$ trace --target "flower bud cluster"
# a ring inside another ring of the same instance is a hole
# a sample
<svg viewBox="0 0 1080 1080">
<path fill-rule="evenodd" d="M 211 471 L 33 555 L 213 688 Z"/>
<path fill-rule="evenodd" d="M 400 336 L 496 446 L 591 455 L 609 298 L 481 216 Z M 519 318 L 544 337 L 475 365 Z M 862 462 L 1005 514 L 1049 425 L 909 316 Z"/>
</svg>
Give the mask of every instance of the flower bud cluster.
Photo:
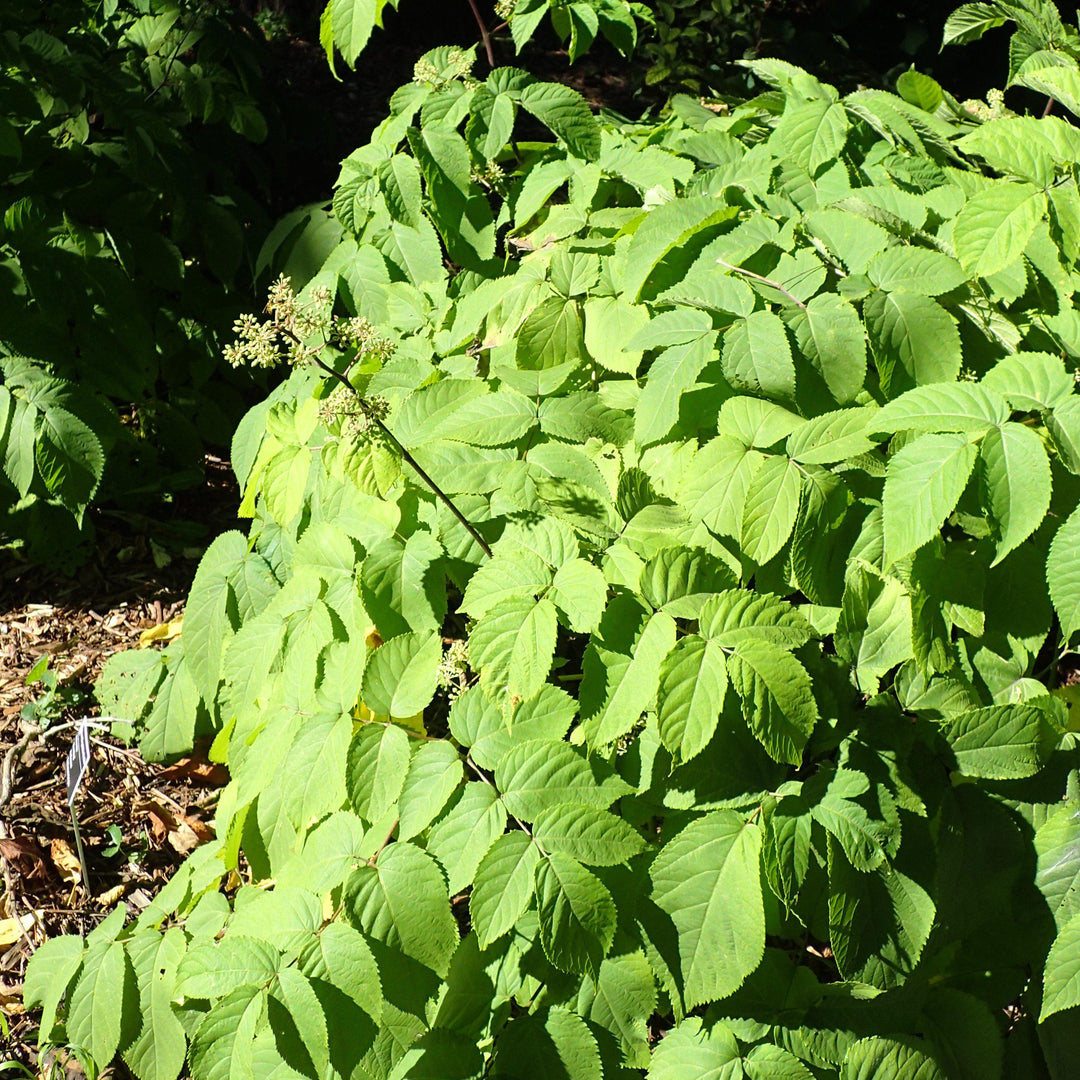
<svg viewBox="0 0 1080 1080">
<path fill-rule="evenodd" d="M 489 159 L 483 166 L 472 170 L 471 179 L 475 182 L 480 183 L 490 188 L 498 188 L 505 179 L 505 173 L 501 165 L 493 159 Z"/>
<path fill-rule="evenodd" d="M 421 57 L 414 66 L 413 82 L 431 85 L 435 90 L 440 90 L 458 80 L 468 83 L 471 79 L 475 56 L 471 51 L 454 46 L 447 51 L 447 62 L 441 69 L 425 57 Z"/>
<path fill-rule="evenodd" d="M 997 88 L 992 88 L 987 93 L 985 102 L 975 99 L 968 99 L 961 103 L 961 107 L 966 111 L 984 122 L 999 118 L 1010 113 L 1004 103 L 1004 92 Z"/>
<path fill-rule="evenodd" d="M 517 4 L 517 0 L 496 0 L 495 9 L 495 13 L 497 17 L 507 22 L 511 21 Z"/>
<path fill-rule="evenodd" d="M 321 403 L 318 412 L 320 420 L 328 426 L 340 423 L 341 434 L 354 441 L 363 441 L 379 435 L 378 422 L 385 420 L 389 413 L 389 403 L 378 394 L 364 399 L 354 390 L 339 383 Z"/>
<path fill-rule="evenodd" d="M 276 366 L 282 358 L 277 328 L 273 324 L 260 322 L 253 314 L 245 313 L 234 322 L 233 331 L 236 336 L 235 341 L 224 348 L 224 358 L 233 368 L 245 365 L 267 368 Z"/>
<path fill-rule="evenodd" d="M 468 666 L 468 654 L 466 642 L 462 640 L 455 640 L 449 645 L 440 662 L 438 669 L 438 685 L 447 692 L 452 701 L 466 689 Z"/>
<path fill-rule="evenodd" d="M 387 339 L 379 336 L 365 317 L 335 318 L 330 337 L 340 347 L 355 347 L 359 353 L 376 358 L 383 362 L 389 359 L 394 349 L 393 343 Z"/>
</svg>

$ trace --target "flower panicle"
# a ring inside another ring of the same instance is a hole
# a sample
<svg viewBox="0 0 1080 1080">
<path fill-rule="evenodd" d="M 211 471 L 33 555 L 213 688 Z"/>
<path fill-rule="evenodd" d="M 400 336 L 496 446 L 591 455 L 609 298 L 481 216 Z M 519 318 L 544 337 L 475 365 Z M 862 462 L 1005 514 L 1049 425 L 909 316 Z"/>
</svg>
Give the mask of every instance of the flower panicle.
<svg viewBox="0 0 1080 1080">
<path fill-rule="evenodd" d="M 343 348 L 354 347 L 359 353 L 385 363 L 393 353 L 393 343 L 377 334 L 369 321 L 361 317 L 337 317 L 332 314 L 333 292 L 324 285 L 314 287 L 304 301 L 297 296 L 287 275 L 281 275 L 270 285 L 265 311 L 270 319 L 262 320 L 252 313 L 241 314 L 233 324 L 234 341 L 224 348 L 224 357 L 231 367 L 247 366 L 269 368 L 285 362 L 294 367 L 308 363 L 328 342 Z"/>
</svg>

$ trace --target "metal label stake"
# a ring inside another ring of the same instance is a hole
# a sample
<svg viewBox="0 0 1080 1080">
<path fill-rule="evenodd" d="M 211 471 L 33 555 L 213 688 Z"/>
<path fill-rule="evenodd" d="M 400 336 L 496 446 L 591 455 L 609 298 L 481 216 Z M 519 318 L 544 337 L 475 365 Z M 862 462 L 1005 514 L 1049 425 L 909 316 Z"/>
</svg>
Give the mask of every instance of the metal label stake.
<svg viewBox="0 0 1080 1080">
<path fill-rule="evenodd" d="M 89 726 L 85 720 L 78 725 L 73 743 L 65 761 L 65 778 L 67 790 L 67 798 L 84 886 L 89 894 L 91 893 L 90 879 L 74 805 L 76 795 L 90 759 Z"/>
</svg>

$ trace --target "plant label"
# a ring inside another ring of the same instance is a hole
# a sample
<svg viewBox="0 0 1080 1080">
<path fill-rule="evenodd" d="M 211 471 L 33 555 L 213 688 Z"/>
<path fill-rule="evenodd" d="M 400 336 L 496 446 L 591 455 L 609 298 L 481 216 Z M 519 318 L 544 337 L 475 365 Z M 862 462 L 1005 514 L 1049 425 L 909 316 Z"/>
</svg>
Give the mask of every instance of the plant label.
<svg viewBox="0 0 1080 1080">
<path fill-rule="evenodd" d="M 80 723 L 76 730 L 76 735 L 65 763 L 65 777 L 67 789 L 67 799 L 69 808 L 73 805 L 74 799 L 90 759 L 89 728 L 85 721 Z"/>
</svg>

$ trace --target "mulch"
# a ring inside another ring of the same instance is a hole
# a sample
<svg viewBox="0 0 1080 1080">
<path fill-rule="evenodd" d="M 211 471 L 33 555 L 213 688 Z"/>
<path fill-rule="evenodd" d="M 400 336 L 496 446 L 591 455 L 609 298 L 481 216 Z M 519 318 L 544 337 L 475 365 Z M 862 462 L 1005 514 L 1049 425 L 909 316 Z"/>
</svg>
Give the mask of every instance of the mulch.
<svg viewBox="0 0 1080 1080">
<path fill-rule="evenodd" d="M 0 564 L 0 875 L 0 1005 L 10 1030 L 6 1039 L 0 1024 L 0 1061 L 16 1061 L 37 1069 L 35 1025 L 22 1008 L 21 991 L 26 962 L 39 943 L 60 934 L 86 934 L 121 901 L 131 917 L 146 906 L 190 850 L 213 835 L 210 821 L 225 771 L 194 755 L 166 765 L 149 763 L 105 728 L 91 730 L 91 760 L 75 802 L 90 879 L 89 888 L 82 880 L 67 802 L 63 766 L 79 719 L 97 714 L 91 687 L 109 656 L 139 645 L 143 634 L 180 616 L 202 550 L 218 533 L 235 526 L 239 495 L 227 462 L 208 456 L 206 483 L 177 497 L 166 519 L 139 533 L 103 514 L 92 560 L 69 579 L 11 558 Z M 27 678 L 45 657 L 48 675 L 28 685 Z M 174 539 L 197 529 L 202 535 L 198 544 Z"/>
</svg>

